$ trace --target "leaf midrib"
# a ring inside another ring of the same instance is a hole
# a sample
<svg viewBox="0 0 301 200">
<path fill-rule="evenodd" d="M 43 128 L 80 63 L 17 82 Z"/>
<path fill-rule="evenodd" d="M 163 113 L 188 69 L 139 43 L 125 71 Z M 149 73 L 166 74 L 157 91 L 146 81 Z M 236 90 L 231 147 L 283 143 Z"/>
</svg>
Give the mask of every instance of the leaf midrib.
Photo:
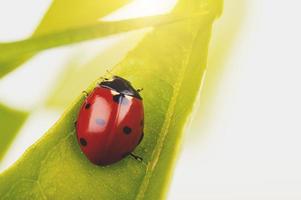
<svg viewBox="0 0 301 200">
<path fill-rule="evenodd" d="M 174 114 L 175 107 L 180 91 L 185 76 L 182 74 L 185 74 L 192 54 L 191 55 L 192 50 L 193 52 L 194 42 L 192 42 L 190 47 L 189 50 L 189 54 L 179 72 L 172 96 L 169 106 L 167 110 L 167 113 L 165 117 L 164 124 L 158 137 L 158 139 L 151 157 L 149 164 L 147 165 L 146 172 L 141 185 L 136 196 L 136 200 L 138 200 L 143 199 L 147 189 L 148 189 L 149 182 L 155 169 L 160 157 L 168 131 L 170 127 L 172 117 Z M 193 41 L 195 41 L 199 33 L 199 29 L 194 36 L 194 37 Z"/>
</svg>

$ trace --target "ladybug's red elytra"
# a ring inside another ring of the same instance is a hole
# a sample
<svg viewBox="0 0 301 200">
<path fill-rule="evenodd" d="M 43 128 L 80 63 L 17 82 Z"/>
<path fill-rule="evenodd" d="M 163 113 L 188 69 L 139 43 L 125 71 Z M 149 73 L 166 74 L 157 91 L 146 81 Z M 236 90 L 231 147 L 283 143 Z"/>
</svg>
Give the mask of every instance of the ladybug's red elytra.
<svg viewBox="0 0 301 200">
<path fill-rule="evenodd" d="M 130 82 L 125 79 L 118 76 L 114 76 L 111 80 L 106 79 L 99 84 L 87 97 L 82 106 L 79 112 L 76 124 L 77 139 L 81 149 L 86 156 L 92 163 L 103 166 L 112 164 L 119 161 L 129 155 L 133 155 L 131 153 L 143 139 L 144 113 L 142 98 L 139 93 L 139 90 L 134 89 Z"/>
</svg>

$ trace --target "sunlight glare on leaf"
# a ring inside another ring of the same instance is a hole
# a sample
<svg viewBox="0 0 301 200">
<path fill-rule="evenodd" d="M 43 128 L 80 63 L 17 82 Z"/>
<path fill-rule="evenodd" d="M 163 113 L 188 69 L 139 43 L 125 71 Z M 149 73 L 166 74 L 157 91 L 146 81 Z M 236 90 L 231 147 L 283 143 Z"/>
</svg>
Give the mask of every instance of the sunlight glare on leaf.
<svg viewBox="0 0 301 200">
<path fill-rule="evenodd" d="M 59 49 L 51 50 L 38 55 L 33 59 L 27 62 L 21 67 L 11 73 L 7 76 L 0 80 L 0 101 L 6 105 L 23 110 L 29 111 L 40 106 L 43 102 L 48 96 L 53 84 L 63 69 L 62 67 L 66 61 L 66 57 L 70 54 L 71 49 L 65 48 L 61 48 Z"/>
<path fill-rule="evenodd" d="M 11 150 L 7 152 L 3 158 L 0 163 L 0 172 L 4 171 L 7 168 L 19 158 L 29 146 L 35 143 L 48 129 L 48 127 L 52 126 L 55 121 L 59 118 L 61 112 L 57 110 L 53 109 L 40 109 L 31 113 L 26 122 L 21 128 L 16 137 L 11 145 L 10 149 Z M 38 126 L 35 124 L 39 124 Z"/>
<path fill-rule="evenodd" d="M 45 0 L 41 1 L 31 0 L 22 1 L 18 0 L 11 0 L 7 1 L 0 1 L 0 42 L 8 42 L 23 39 L 29 37 L 34 31 L 37 26 L 40 22 L 44 14 L 48 8 L 51 4 L 52 0 Z"/>
<path fill-rule="evenodd" d="M 170 11 L 176 4 L 177 0 L 151 0 L 153 1 L 147 0 L 135 0 L 121 8 L 115 12 L 103 18 L 98 19 L 101 21 L 110 21 L 140 17 L 156 15 L 163 14 Z"/>
</svg>

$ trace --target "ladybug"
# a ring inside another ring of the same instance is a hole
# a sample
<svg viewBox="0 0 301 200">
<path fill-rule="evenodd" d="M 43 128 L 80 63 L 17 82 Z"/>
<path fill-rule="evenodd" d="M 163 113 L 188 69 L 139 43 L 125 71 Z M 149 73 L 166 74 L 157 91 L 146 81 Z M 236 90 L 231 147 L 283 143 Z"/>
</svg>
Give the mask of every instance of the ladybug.
<svg viewBox="0 0 301 200">
<path fill-rule="evenodd" d="M 118 76 L 113 76 L 112 80 L 105 79 L 89 94 L 80 109 L 76 123 L 77 139 L 81 149 L 88 159 L 94 164 L 103 166 L 112 164 L 121 160 L 130 154 L 137 159 L 141 160 L 143 159 L 131 153 L 139 145 L 142 140 L 144 135 L 143 131 L 144 123 L 144 112 L 142 98 L 139 93 L 141 91 L 135 89 L 128 80 Z"/>
</svg>

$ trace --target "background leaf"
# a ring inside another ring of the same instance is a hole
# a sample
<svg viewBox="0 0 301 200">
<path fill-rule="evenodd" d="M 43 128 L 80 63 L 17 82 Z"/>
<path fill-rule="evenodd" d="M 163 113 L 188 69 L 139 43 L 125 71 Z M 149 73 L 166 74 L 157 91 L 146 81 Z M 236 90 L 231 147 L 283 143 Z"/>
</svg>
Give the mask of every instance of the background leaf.
<svg viewBox="0 0 301 200">
<path fill-rule="evenodd" d="M 23 111 L 19 111 L 0 104 L 0 148 L 0 162 L 8 148 L 13 140 L 17 134 L 17 133 L 24 122 L 28 115 L 29 114 Z"/>
<path fill-rule="evenodd" d="M 122 34 L 117 37 L 112 38 L 114 43 L 100 52 L 97 53 L 97 55 L 87 62 L 82 63 L 78 61 L 79 55 L 83 55 L 83 54 L 86 49 L 81 50 L 72 56 L 65 70 L 54 86 L 54 91 L 50 96 L 47 102 L 48 107 L 64 108 L 68 105 L 77 97 L 79 93 L 85 90 L 89 85 L 92 82 L 102 75 L 108 70 L 120 62 L 126 55 L 129 50 L 133 49 L 136 45 L 143 37 L 147 31 L 150 31 L 150 29 L 144 30 L 131 31 L 131 32 Z M 103 45 L 104 40 L 102 40 L 100 45 Z"/>
<path fill-rule="evenodd" d="M 95 24 L 103 17 L 107 15 L 126 4 L 132 0 L 118 0 L 114 1 L 108 0 L 90 0 L 89 2 L 82 0 L 54 0 L 51 5 L 51 6 L 38 27 L 34 34 L 34 36 L 60 31 L 72 28 L 77 28 Z"/>
<path fill-rule="evenodd" d="M 65 30 L 72 28 L 76 28 L 97 23 L 99 19 L 105 16 L 129 2 L 131 0 L 116 0 L 118 1 L 104 0 L 100 1 L 96 0 L 90 0 L 88 3 L 84 0 L 53 0 L 51 5 L 40 24 L 37 28 L 33 35 L 33 37 L 37 36 Z M 35 54 L 30 54 L 26 55 L 23 55 L 17 58 L 12 59 L 2 63 L 0 61 L 0 78 L 4 75 L 10 72 L 27 60 L 31 58 Z M 1 49 L 1 43 L 0 46 Z"/>
<path fill-rule="evenodd" d="M 33 54 L 46 49 L 79 42 L 94 39 L 132 30 L 146 27 L 155 26 L 171 23 L 187 19 L 194 16 L 198 15 L 200 13 L 194 13 L 187 15 L 163 15 L 147 17 L 132 19 L 110 22 L 99 22 L 98 24 L 86 26 L 85 27 L 70 29 L 60 32 L 56 32 L 31 38 L 26 40 L 8 43 L 2 43 L 0 46 L 0 77 L 7 73 L 7 71 L 10 67 L 10 63 L 15 63 L 15 59 L 17 58 L 17 62 L 25 57 L 29 56 Z"/>
<path fill-rule="evenodd" d="M 179 146 L 184 126 L 193 107 L 196 96 L 198 95 L 206 64 L 207 51 L 212 21 L 216 15 L 215 5 L 221 6 L 220 1 L 216 1 L 209 3 L 205 0 L 188 2 L 198 2 L 198 6 L 183 4 L 176 9 L 190 12 L 197 10 L 209 11 L 208 15 L 156 28 L 144 38 L 138 46 L 114 69 L 113 73 L 124 77 L 133 82 L 134 86 L 144 88 L 142 95 L 144 99 L 145 109 L 145 138 L 136 150 L 135 153 L 143 157 L 145 161 L 141 163 L 131 158 L 127 158 L 111 166 L 103 167 L 92 165 L 82 154 L 76 141 L 74 125 L 79 107 L 84 99 L 83 95 L 71 106 L 58 122 L 39 142 L 32 146 L 22 158 L 12 167 L 0 175 L 0 194 L 3 199 L 41 198 L 58 199 L 71 199 L 75 196 L 80 199 L 158 199 L 164 197 L 167 184 L 172 172 L 172 168 Z M 97 85 L 93 84 L 88 91 Z"/>
</svg>

